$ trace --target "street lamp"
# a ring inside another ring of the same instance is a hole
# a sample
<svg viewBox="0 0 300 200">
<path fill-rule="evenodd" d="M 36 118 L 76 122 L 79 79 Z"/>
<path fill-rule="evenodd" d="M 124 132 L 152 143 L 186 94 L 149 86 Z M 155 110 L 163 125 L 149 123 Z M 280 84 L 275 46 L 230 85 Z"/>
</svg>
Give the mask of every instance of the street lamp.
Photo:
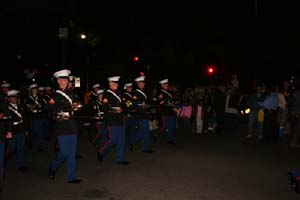
<svg viewBox="0 0 300 200">
<path fill-rule="evenodd" d="M 61 41 L 61 64 L 63 65 L 67 65 L 68 55 L 68 45 L 69 31 L 68 27 L 63 26 L 65 27 L 60 27 L 59 30 L 58 36 Z"/>
<path fill-rule="evenodd" d="M 80 38 L 84 40 L 85 38 L 86 40 L 86 35 L 84 34 L 80 34 Z"/>
</svg>

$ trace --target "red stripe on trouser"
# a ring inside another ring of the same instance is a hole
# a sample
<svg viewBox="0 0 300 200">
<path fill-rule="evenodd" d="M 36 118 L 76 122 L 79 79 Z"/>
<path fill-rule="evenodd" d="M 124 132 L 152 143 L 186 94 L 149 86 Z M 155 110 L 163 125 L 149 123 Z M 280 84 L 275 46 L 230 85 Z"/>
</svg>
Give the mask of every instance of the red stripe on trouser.
<svg viewBox="0 0 300 200">
<path fill-rule="evenodd" d="M 9 156 L 10 151 L 8 143 L 8 141 L 6 147 L 4 150 L 4 154 L 7 156 Z"/>
<path fill-rule="evenodd" d="M 96 124 L 97 132 L 98 132 L 94 139 L 93 138 L 93 143 L 95 143 L 96 139 L 100 137 L 101 133 L 100 125 Z"/>
<path fill-rule="evenodd" d="M 59 151 L 60 145 L 59 147 L 59 143 L 57 137 L 56 138 L 54 150 L 55 152 Z"/>
<path fill-rule="evenodd" d="M 164 115 L 161 119 L 162 121 L 162 125 L 159 131 L 159 132 L 163 132 L 166 128 L 166 118 Z"/>
<path fill-rule="evenodd" d="M 108 136 L 106 141 L 102 147 L 100 148 L 98 152 L 101 154 L 108 145 L 110 144 L 111 140 L 110 128 L 112 127 L 108 126 L 107 129 L 108 134 L 107 132 L 108 135 L 106 136 Z"/>
</svg>

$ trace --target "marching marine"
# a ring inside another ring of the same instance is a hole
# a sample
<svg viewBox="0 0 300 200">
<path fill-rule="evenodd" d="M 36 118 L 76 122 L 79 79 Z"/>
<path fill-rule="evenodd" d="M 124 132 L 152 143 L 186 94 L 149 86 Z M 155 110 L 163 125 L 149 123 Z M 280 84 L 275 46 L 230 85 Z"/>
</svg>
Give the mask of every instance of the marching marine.
<svg viewBox="0 0 300 200">
<path fill-rule="evenodd" d="M 74 107 L 73 109 L 73 104 L 72 93 L 68 90 L 69 76 L 71 71 L 66 69 L 65 70 L 61 70 L 54 73 L 54 76 L 57 80 L 58 85 L 58 89 L 53 93 L 52 97 L 49 102 L 49 116 L 54 120 L 54 124 L 53 131 L 57 138 L 58 143 L 59 147 L 55 157 L 52 161 L 49 168 L 49 178 L 53 180 L 58 169 L 64 161 L 66 161 L 67 167 L 67 179 L 68 183 L 80 183 L 82 180 L 77 177 L 76 172 L 76 161 L 77 139 L 78 129 L 77 129 L 75 120 L 72 118 Z"/>
<path fill-rule="evenodd" d="M 12 118 L 12 130 L 13 138 L 10 140 L 8 140 L 8 144 L 7 159 L 10 159 L 13 154 L 15 153 L 17 154 L 17 158 L 16 162 L 17 168 L 21 171 L 27 171 L 28 168 L 25 165 L 25 143 L 26 133 L 28 130 L 28 124 L 26 123 L 26 119 L 24 115 L 25 111 L 24 107 L 18 103 L 18 99 L 19 91 L 15 90 L 9 90 L 7 94 L 8 98 L 8 104 L 9 114 Z"/>
<path fill-rule="evenodd" d="M 44 120 L 47 114 L 43 112 L 43 102 L 42 98 L 38 92 L 38 85 L 34 83 L 29 86 L 29 92 L 28 96 L 25 97 L 25 103 L 27 110 L 29 114 L 30 130 L 31 135 L 32 133 L 32 139 L 34 143 L 34 144 L 38 151 L 43 151 L 43 143 L 45 130 L 44 127 Z"/>
<path fill-rule="evenodd" d="M 103 96 L 103 108 L 105 121 L 107 124 L 108 137 L 106 141 L 103 145 L 98 152 L 98 160 L 101 162 L 104 156 L 112 149 L 114 145 L 117 145 L 117 164 L 127 165 L 130 163 L 125 160 L 125 127 L 124 116 L 122 106 L 122 102 L 121 97 L 117 94 L 118 84 L 120 77 L 118 76 L 108 77 L 109 87 L 105 92 Z"/>
<path fill-rule="evenodd" d="M 133 109 L 132 98 L 132 94 L 133 84 L 131 83 L 126 83 L 124 86 L 124 91 L 122 97 L 122 101 L 124 109 L 124 113 L 126 117 L 125 121 L 126 125 L 126 130 L 129 136 L 129 150 L 132 150 L 133 145 L 135 142 L 137 136 L 136 135 L 136 120 L 134 115 L 133 114 Z"/>
<path fill-rule="evenodd" d="M 150 139 L 149 114 L 149 110 L 150 108 L 148 103 L 149 103 L 148 97 L 144 90 L 145 84 L 145 76 L 140 76 L 135 79 L 137 86 L 133 93 L 132 101 L 135 112 L 135 117 L 137 121 L 138 130 L 137 131 L 137 136 L 135 140 L 136 141 L 133 141 L 132 145 L 139 140 L 142 140 L 142 151 L 146 153 L 150 153 L 154 152 L 150 149 Z"/>
<path fill-rule="evenodd" d="M 177 111 L 176 107 L 173 102 L 173 96 L 169 93 L 168 88 L 169 90 L 168 79 L 164 79 L 158 82 L 161 84 L 161 91 L 159 92 L 158 99 L 160 107 L 160 112 L 161 116 L 162 124 L 160 131 L 161 132 L 167 132 L 167 140 L 169 144 L 175 144 L 174 139 L 174 133 L 176 125 L 176 119 Z"/>
</svg>

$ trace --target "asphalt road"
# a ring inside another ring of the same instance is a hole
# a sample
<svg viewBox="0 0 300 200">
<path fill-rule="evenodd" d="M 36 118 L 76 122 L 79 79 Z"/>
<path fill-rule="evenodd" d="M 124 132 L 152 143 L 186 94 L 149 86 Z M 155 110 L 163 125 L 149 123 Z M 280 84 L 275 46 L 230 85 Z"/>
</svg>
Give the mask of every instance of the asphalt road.
<svg viewBox="0 0 300 200">
<path fill-rule="evenodd" d="M 116 156 L 116 150 L 111 151 L 101 164 L 97 161 L 95 150 L 88 140 L 85 134 L 80 135 L 78 151 L 83 157 L 78 160 L 78 176 L 85 181 L 76 185 L 66 183 L 66 165 L 61 166 L 54 180 L 48 180 L 48 168 L 50 161 L 54 156 L 51 142 L 47 144 L 47 151 L 38 153 L 32 150 L 27 150 L 27 163 L 30 168 L 29 172 L 21 172 L 16 169 L 14 159 L 9 162 L 7 168 L 7 176 L 4 189 L 1 195 L 1 199 L 8 200 L 120 200 L 220 200 L 226 199 L 243 200 L 291 200 L 300 198 L 300 194 L 295 193 L 290 186 L 286 174 L 293 169 L 300 169 L 300 149 L 288 149 L 283 143 L 275 144 L 262 144 L 255 141 L 248 142 L 242 138 L 246 134 L 242 130 L 237 134 L 233 135 L 224 133 L 213 135 L 200 136 L 178 129 L 176 136 L 177 145 L 171 146 L 166 143 L 165 137 L 160 137 L 159 141 L 153 145 L 154 154 L 146 154 L 141 152 L 140 145 L 135 146 L 132 152 L 126 151 L 126 158 L 131 162 L 127 167 L 115 164 Z"/>
</svg>

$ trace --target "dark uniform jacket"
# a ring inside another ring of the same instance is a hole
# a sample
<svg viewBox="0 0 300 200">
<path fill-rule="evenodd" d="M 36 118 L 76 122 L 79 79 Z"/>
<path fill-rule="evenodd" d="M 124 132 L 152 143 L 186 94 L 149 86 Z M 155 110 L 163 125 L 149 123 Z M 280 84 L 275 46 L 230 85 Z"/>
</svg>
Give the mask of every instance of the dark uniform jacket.
<svg viewBox="0 0 300 200">
<path fill-rule="evenodd" d="M 46 111 L 47 110 L 48 102 L 50 101 L 51 97 L 48 95 L 44 94 L 41 98 L 42 98 L 42 105 L 43 111 Z"/>
<path fill-rule="evenodd" d="M 133 110 L 132 99 L 132 94 L 128 93 L 130 92 L 125 91 L 122 95 L 122 101 L 124 112 L 124 113 L 128 114 L 132 114 Z"/>
<path fill-rule="evenodd" d="M 89 99 L 88 103 L 93 104 L 97 101 L 98 97 L 98 95 L 93 91 L 92 91 L 89 97 Z"/>
<path fill-rule="evenodd" d="M 103 110 L 103 106 L 102 102 L 101 102 L 98 100 L 97 100 L 94 105 L 93 108 L 94 112 L 94 116 L 101 117 L 99 118 L 103 117 L 104 113 Z"/>
<path fill-rule="evenodd" d="M 44 101 L 45 99 L 47 103 L 50 101 L 51 97 L 51 95 L 50 95 L 46 93 L 45 93 L 43 97 Z"/>
<path fill-rule="evenodd" d="M 49 102 L 48 107 L 48 114 L 50 118 L 54 120 L 54 124 L 53 131 L 57 136 L 64 135 L 68 135 L 77 134 L 78 132 L 78 128 L 75 119 L 69 118 L 71 119 L 60 119 L 57 117 L 58 113 L 65 112 L 69 113 L 70 116 L 74 115 L 73 114 L 72 103 L 73 97 L 71 92 L 67 90 L 64 91 L 58 90 L 53 93 L 52 97 Z"/>
<path fill-rule="evenodd" d="M 16 105 L 9 103 L 8 102 L 8 107 L 10 114 L 10 115 L 12 118 L 12 132 L 13 134 L 17 134 L 26 133 L 24 132 L 28 130 L 26 119 L 25 111 L 24 107 L 20 106 L 21 105 Z"/>
<path fill-rule="evenodd" d="M 28 112 L 28 116 L 32 119 L 40 119 L 45 117 L 47 113 L 43 112 L 43 102 L 42 98 L 38 93 L 38 95 L 34 97 L 33 95 L 29 95 L 26 97 L 25 98 L 25 102 Z"/>
<path fill-rule="evenodd" d="M 6 140 L 6 136 L 7 132 L 11 132 L 12 130 L 12 125 L 11 120 L 2 120 L 4 119 L 0 120 L 0 143 L 4 143 Z M 8 106 L 6 102 L 6 98 L 1 92 L 0 95 L 0 113 L 7 117 L 10 116 L 9 113 Z"/>
<path fill-rule="evenodd" d="M 97 121 L 103 121 L 103 116 L 104 114 L 103 109 L 103 105 L 101 101 L 98 100 L 94 102 L 90 102 L 86 105 L 85 106 L 84 110 L 83 115 L 94 117 L 95 117 L 96 122 Z"/>
<path fill-rule="evenodd" d="M 132 100 L 133 107 L 135 111 L 135 115 L 137 119 L 145 119 L 149 118 L 148 111 L 149 113 L 149 107 L 147 107 L 148 103 L 148 98 L 145 92 L 139 89 L 137 89 L 133 91 Z"/>
<path fill-rule="evenodd" d="M 167 91 L 162 89 L 159 93 L 158 99 L 160 106 L 160 112 L 162 116 L 175 116 L 176 114 L 175 110 L 174 112 L 174 107 L 170 106 L 170 102 L 171 103 L 173 102 L 173 98 L 171 94 Z"/>
<path fill-rule="evenodd" d="M 116 110 L 114 109 L 121 108 L 122 106 L 122 101 L 120 97 L 113 91 L 109 89 L 107 90 L 106 90 L 103 96 L 103 99 L 102 104 L 103 102 L 104 119 L 108 126 L 120 126 L 124 125 L 124 115 L 122 112 L 120 113 L 113 112 Z"/>
</svg>

